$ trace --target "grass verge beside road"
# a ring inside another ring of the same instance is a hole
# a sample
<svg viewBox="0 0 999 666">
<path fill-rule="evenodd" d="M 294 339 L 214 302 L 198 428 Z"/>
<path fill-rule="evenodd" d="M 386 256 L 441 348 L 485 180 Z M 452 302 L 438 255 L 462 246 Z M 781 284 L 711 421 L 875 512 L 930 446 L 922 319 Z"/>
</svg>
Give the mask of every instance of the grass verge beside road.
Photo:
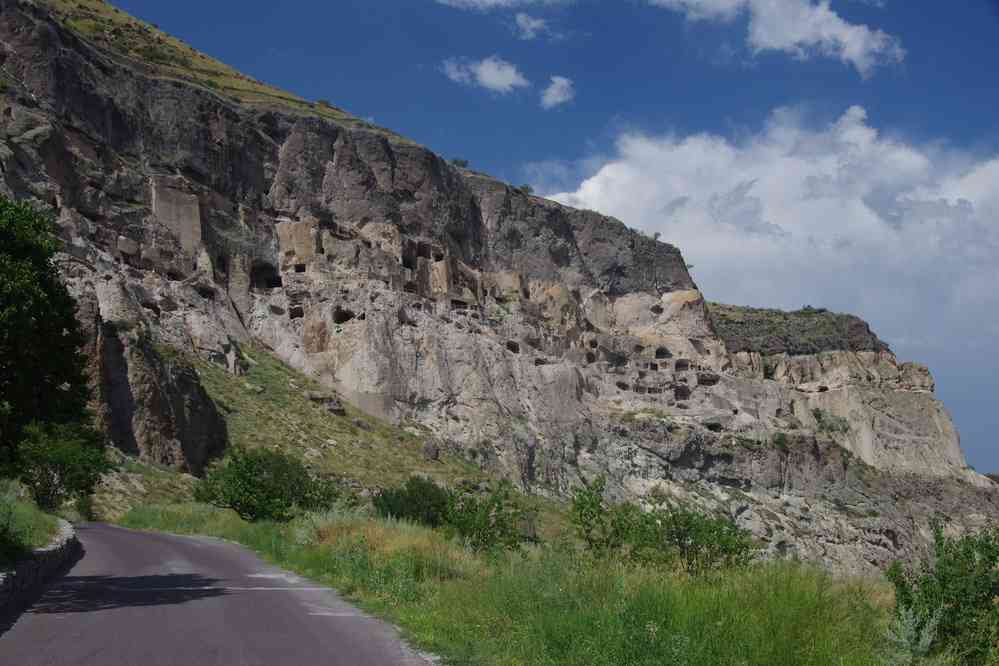
<svg viewBox="0 0 999 666">
<path fill-rule="evenodd" d="M 883 663 L 884 633 L 889 619 L 890 601 L 877 601 L 882 588 L 836 580 L 817 570 L 794 564 L 764 564 L 698 578 L 610 562 L 596 562 L 567 546 L 537 547 L 520 554 L 476 554 L 438 532 L 409 524 L 374 518 L 356 509 L 308 515 L 286 524 L 244 522 L 232 512 L 191 503 L 133 508 L 121 521 L 123 526 L 220 537 L 239 542 L 271 562 L 339 590 L 362 607 L 397 623 L 417 646 L 445 656 L 450 664 L 516 664 L 610 666 L 655 664 L 720 665 L 728 664 L 865 665 Z"/>
<path fill-rule="evenodd" d="M 29 501 L 17 498 L 13 483 L 0 479 L 0 570 L 7 568 L 17 561 L 29 555 L 33 549 L 44 547 L 52 541 L 58 529 L 58 522 L 56 517 L 43 512 Z"/>
</svg>

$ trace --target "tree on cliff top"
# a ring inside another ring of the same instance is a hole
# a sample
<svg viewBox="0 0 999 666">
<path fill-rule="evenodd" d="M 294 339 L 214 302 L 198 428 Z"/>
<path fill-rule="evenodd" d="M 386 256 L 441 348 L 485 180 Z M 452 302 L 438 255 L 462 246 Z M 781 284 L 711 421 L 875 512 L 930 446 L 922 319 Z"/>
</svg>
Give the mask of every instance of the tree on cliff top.
<svg viewBox="0 0 999 666">
<path fill-rule="evenodd" d="M 51 220 L 24 203 L 13 202 L 0 196 L 0 465 L 11 462 L 16 456 L 16 445 L 26 425 L 34 421 L 64 423 L 80 419 L 85 413 L 87 394 L 84 358 L 80 350 L 85 340 L 75 316 L 75 303 L 59 277 L 52 258 L 60 246 Z"/>
</svg>

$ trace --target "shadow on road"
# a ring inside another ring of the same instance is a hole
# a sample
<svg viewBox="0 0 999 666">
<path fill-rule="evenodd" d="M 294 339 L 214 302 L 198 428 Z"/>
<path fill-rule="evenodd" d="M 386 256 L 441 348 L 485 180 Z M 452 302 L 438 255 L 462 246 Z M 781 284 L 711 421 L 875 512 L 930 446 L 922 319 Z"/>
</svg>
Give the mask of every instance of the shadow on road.
<svg viewBox="0 0 999 666">
<path fill-rule="evenodd" d="M 67 576 L 47 589 L 25 613 L 32 614 L 55 614 L 89 612 L 121 608 L 181 604 L 198 600 L 222 596 L 226 593 L 217 579 L 194 574 L 166 574 L 131 577 L 97 576 Z"/>
</svg>

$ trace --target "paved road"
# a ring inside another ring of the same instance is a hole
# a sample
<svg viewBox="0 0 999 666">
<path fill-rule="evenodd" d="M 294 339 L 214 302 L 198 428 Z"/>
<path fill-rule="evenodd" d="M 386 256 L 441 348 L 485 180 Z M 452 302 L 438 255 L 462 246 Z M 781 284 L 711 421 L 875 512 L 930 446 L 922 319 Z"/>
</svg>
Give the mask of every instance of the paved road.
<svg viewBox="0 0 999 666">
<path fill-rule="evenodd" d="M 269 566 L 243 548 L 218 540 L 139 532 L 92 523 L 77 529 L 86 554 L 63 578 L 51 584 L 28 610 L 16 619 L 0 619 L 0 666 L 86 666 L 313 666 L 424 666 L 427 662 L 401 643 L 392 627 L 367 616 L 341 600 L 334 592 Z"/>
</svg>

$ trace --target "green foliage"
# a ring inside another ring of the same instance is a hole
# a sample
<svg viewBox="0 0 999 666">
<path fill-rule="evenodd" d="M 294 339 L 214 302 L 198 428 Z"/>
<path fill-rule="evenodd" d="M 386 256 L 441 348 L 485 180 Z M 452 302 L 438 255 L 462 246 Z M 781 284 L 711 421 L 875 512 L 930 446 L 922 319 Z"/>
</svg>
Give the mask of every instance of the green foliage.
<svg viewBox="0 0 999 666">
<path fill-rule="evenodd" d="M 511 483 L 504 481 L 488 494 L 484 496 L 469 490 L 451 494 L 446 518 L 448 530 L 458 535 L 475 551 L 499 550 L 510 550 L 517 549 L 525 539 L 524 527 L 533 520 L 533 516 L 516 502 Z"/>
<path fill-rule="evenodd" d="M 224 508 L 231 508 L 245 520 L 254 521 L 262 520 L 289 521 L 300 511 L 322 509 L 335 503 L 341 494 L 339 487 L 331 480 L 313 478 L 301 462 L 279 451 L 263 449 L 246 450 L 237 448 L 231 451 L 225 460 L 211 468 L 205 478 L 195 489 L 195 499 Z"/>
<path fill-rule="evenodd" d="M 788 438 L 786 434 L 782 432 L 779 432 L 774 435 L 773 442 L 774 445 L 778 450 L 786 452 L 789 448 L 789 442 Z"/>
<path fill-rule="evenodd" d="M 533 194 L 534 190 L 530 184 L 522 184 L 518 189 L 523 193 L 529 195 Z"/>
<path fill-rule="evenodd" d="M 455 158 L 450 160 L 451 164 L 459 168 L 468 168 L 469 162 L 467 159 Z"/>
<path fill-rule="evenodd" d="M 934 557 L 917 567 L 906 569 L 896 562 L 886 573 L 895 587 L 898 623 L 911 625 L 907 630 L 910 635 L 929 636 L 934 649 L 959 655 L 964 665 L 999 665 L 999 528 L 957 538 L 945 537 L 941 525 L 934 525 Z"/>
<path fill-rule="evenodd" d="M 374 508 L 381 517 L 407 521 L 433 528 L 443 528 L 446 533 L 461 538 L 473 551 L 515 549 L 528 539 L 529 526 L 533 525 L 534 513 L 521 506 L 515 499 L 512 484 L 503 481 L 485 495 L 472 488 L 464 487 L 457 491 L 450 491 L 427 479 L 412 476 L 403 486 L 381 490 L 373 499 Z"/>
<path fill-rule="evenodd" d="M 814 408 L 812 413 L 817 422 L 819 431 L 829 433 L 848 433 L 850 429 L 849 421 L 843 417 L 832 415 L 819 408 Z"/>
<path fill-rule="evenodd" d="M 0 479 L 0 567 L 6 566 L 28 555 L 32 549 L 42 547 L 49 543 L 56 530 L 57 524 L 54 517 L 41 511 L 31 503 L 21 499 L 16 482 L 9 480 Z"/>
<path fill-rule="evenodd" d="M 895 663 L 909 663 L 929 656 L 936 637 L 939 624 L 942 614 L 941 608 L 927 618 L 921 617 L 913 607 L 900 607 L 888 630 L 887 635 L 888 642 L 892 645 L 895 651 L 894 659 Z"/>
<path fill-rule="evenodd" d="M 59 245 L 51 220 L 26 204 L 13 202 L 0 196 L 0 464 L 12 462 L 16 457 L 16 444 L 25 426 L 34 421 L 68 422 L 83 417 L 87 396 L 87 386 L 84 372 L 85 360 L 79 351 L 85 341 L 75 317 L 75 303 L 60 280 L 53 259 Z"/>
<path fill-rule="evenodd" d="M 576 490 L 572 504 L 570 518 L 578 536 L 584 543 L 588 551 L 602 557 L 622 548 L 631 529 L 634 512 L 626 505 L 620 505 L 616 509 L 609 506 L 604 499 L 606 481 L 602 476 Z"/>
<path fill-rule="evenodd" d="M 726 519 L 712 517 L 680 507 L 668 506 L 647 512 L 628 502 L 611 506 L 604 499 L 605 480 L 601 478 L 576 491 L 573 502 L 571 518 L 577 534 L 591 553 L 598 557 L 620 557 L 639 564 L 678 568 L 692 575 L 703 575 L 717 570 L 744 566 L 752 560 L 753 544 L 748 534 Z"/>
<path fill-rule="evenodd" d="M 409 521 L 431 527 L 440 527 L 445 524 L 452 501 L 451 493 L 432 481 L 421 477 L 412 476 L 401 487 L 384 489 L 373 498 L 374 507 L 380 516 Z"/>
<path fill-rule="evenodd" d="M 28 489 L 38 506 L 46 510 L 55 510 L 71 497 L 75 499 L 85 507 L 102 475 L 112 470 L 113 466 L 106 457 L 101 436 L 91 428 L 77 424 L 44 424 L 32 423 L 24 429 L 24 436 L 19 446 L 19 479 Z"/>
</svg>

